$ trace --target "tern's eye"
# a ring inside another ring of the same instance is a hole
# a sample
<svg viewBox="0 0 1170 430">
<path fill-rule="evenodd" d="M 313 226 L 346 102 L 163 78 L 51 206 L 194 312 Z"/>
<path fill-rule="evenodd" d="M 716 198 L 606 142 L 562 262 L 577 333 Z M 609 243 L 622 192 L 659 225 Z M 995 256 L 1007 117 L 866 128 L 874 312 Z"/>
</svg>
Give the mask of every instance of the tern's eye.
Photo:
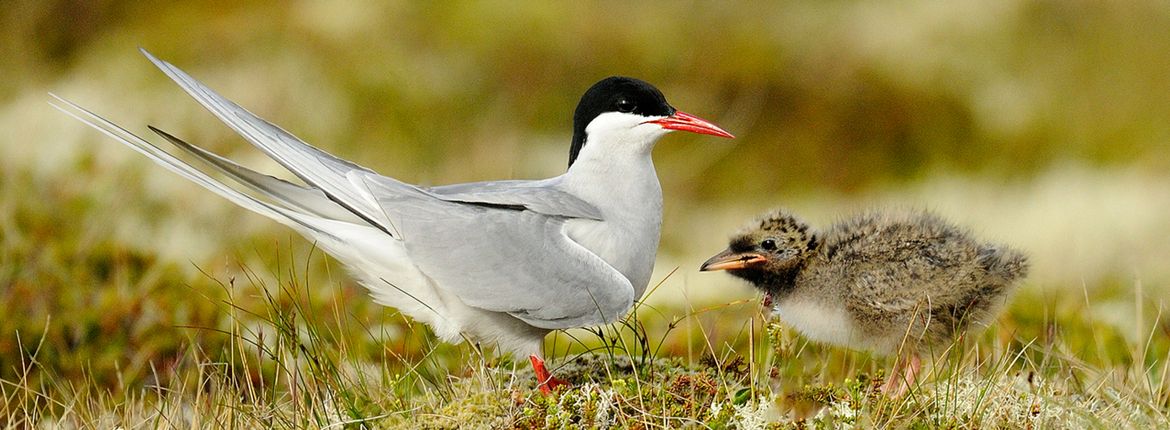
<svg viewBox="0 0 1170 430">
<path fill-rule="evenodd" d="M 616 107 L 619 112 L 628 113 L 633 112 L 636 108 L 636 104 L 628 99 L 623 98 L 616 101 Z"/>
<path fill-rule="evenodd" d="M 770 238 L 762 241 L 760 245 L 764 250 L 771 251 L 777 249 L 776 241 Z"/>
</svg>

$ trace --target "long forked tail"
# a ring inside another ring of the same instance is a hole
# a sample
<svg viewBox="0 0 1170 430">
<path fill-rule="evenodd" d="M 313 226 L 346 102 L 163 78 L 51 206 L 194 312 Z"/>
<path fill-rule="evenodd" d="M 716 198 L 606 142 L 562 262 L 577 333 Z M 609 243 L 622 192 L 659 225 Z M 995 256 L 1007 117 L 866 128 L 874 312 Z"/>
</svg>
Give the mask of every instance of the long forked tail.
<svg viewBox="0 0 1170 430">
<path fill-rule="evenodd" d="M 149 125 L 149 129 L 179 148 L 200 158 L 221 173 L 231 177 L 255 192 L 279 202 L 286 207 L 304 213 L 316 215 L 323 218 L 347 221 L 359 224 L 365 224 L 365 222 L 344 208 L 334 202 L 318 189 L 303 187 L 272 176 L 260 173 L 242 166 L 230 160 L 184 141 L 166 132 Z"/>
<path fill-rule="evenodd" d="M 217 194 L 240 206 L 294 228 L 330 237 L 334 235 L 320 228 L 320 224 L 328 218 L 321 204 L 309 205 L 319 210 L 302 212 L 291 208 L 303 208 L 304 204 L 297 204 L 297 199 L 289 196 L 299 197 L 303 201 L 309 201 L 314 191 L 250 170 L 195 147 L 165 134 L 161 133 L 179 147 L 199 155 L 220 169 L 256 191 L 283 204 L 276 204 L 264 201 L 229 186 L 112 122 L 54 94 L 49 94 L 55 99 L 49 102 L 52 106 L 144 155 L 165 168 Z M 210 160 L 217 159 L 227 163 L 220 165 Z M 344 216 L 334 211 L 333 215 Z M 356 218 L 349 214 L 350 219 Z"/>
</svg>

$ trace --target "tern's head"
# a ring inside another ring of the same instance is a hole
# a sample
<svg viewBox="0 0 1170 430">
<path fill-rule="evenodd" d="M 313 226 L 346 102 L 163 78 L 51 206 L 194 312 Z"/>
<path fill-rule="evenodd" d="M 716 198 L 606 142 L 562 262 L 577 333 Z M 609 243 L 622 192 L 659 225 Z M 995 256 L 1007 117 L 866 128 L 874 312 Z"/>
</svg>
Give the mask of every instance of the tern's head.
<svg viewBox="0 0 1170 430">
<path fill-rule="evenodd" d="M 588 144 L 589 151 L 608 152 L 625 150 L 634 151 L 649 151 L 658 138 L 673 130 L 679 130 L 731 138 L 731 134 L 711 123 L 680 111 L 669 105 L 660 91 L 648 83 L 637 79 L 624 77 L 609 77 L 595 84 L 582 96 L 574 115 L 574 132 L 569 161 L 570 167 Z"/>
<path fill-rule="evenodd" d="M 732 237 L 728 248 L 706 261 L 701 267 L 701 271 L 727 270 L 730 274 L 749 280 L 761 288 L 792 277 L 814 253 L 818 246 L 818 239 L 805 223 L 783 211 L 778 210 L 763 217 Z"/>
</svg>

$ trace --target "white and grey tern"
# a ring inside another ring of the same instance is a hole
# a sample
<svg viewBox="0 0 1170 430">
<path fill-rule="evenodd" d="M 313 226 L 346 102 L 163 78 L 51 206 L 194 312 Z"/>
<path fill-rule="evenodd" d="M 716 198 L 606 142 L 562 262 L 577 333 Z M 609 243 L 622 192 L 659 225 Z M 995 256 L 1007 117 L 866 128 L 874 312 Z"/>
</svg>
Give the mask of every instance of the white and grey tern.
<svg viewBox="0 0 1170 430">
<path fill-rule="evenodd" d="M 150 158 L 160 165 L 245 208 L 293 228 L 346 265 L 377 301 L 429 325 L 437 336 L 451 343 L 466 337 L 530 359 L 542 392 L 561 383 L 549 374 L 541 358 L 542 340 L 550 331 L 610 323 L 624 316 L 642 295 L 650 280 L 658 245 L 662 213 L 662 192 L 650 154 L 656 141 L 673 129 L 730 138 L 734 136 L 711 123 L 671 107 L 657 88 L 637 79 L 609 76 L 587 90 L 576 107 L 568 171 L 544 180 L 505 180 L 426 187 L 408 184 L 324 152 L 231 102 L 176 67 L 142 50 L 143 54 L 209 111 L 305 183 L 297 184 L 257 172 L 150 126 L 151 130 L 181 150 L 202 159 L 204 168 L 235 180 L 235 184 L 226 183 L 102 117 L 56 95 L 53 106 Z"/>
</svg>

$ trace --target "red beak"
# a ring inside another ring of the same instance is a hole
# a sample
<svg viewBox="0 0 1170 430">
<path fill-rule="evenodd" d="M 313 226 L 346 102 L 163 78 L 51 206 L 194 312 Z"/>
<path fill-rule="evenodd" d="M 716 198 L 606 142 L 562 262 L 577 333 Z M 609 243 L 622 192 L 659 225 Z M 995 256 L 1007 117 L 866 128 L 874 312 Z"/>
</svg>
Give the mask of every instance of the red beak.
<svg viewBox="0 0 1170 430">
<path fill-rule="evenodd" d="M 663 129 L 686 131 L 701 134 L 705 134 L 728 138 L 734 138 L 734 136 L 716 125 L 698 117 L 676 110 L 674 114 L 668 117 L 646 122 L 660 125 Z"/>
</svg>

